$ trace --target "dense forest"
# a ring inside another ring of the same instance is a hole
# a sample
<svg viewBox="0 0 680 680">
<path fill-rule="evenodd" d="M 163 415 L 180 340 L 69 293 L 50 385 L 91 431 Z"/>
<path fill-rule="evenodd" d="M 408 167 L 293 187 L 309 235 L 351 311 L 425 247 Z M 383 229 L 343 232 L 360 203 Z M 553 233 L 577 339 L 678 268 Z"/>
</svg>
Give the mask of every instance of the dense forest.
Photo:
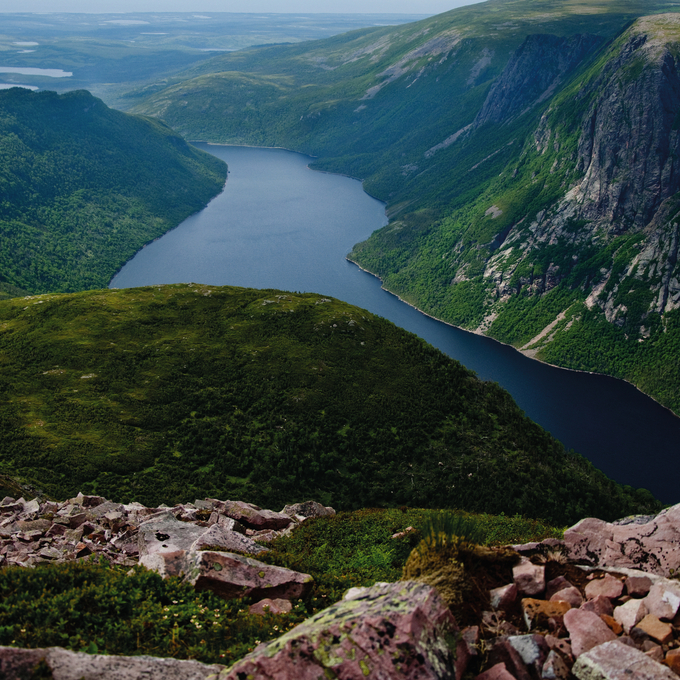
<svg viewBox="0 0 680 680">
<path fill-rule="evenodd" d="M 58 498 L 93 492 L 120 501 L 138 500 L 147 504 L 170 503 L 203 497 L 244 498 L 269 508 L 312 497 L 340 509 L 389 506 L 448 507 L 540 517 L 563 525 L 589 515 L 611 518 L 660 508 L 649 493 L 618 486 L 527 418 L 502 387 L 477 379 L 474 374 L 415 336 L 357 307 L 316 295 L 187 284 L 23 298 L 0 301 L 0 473 L 25 481 Z"/>
<path fill-rule="evenodd" d="M 0 91 L 0 298 L 27 292 L 73 291 L 106 286 L 114 274 L 137 250 L 201 208 L 222 189 L 226 176 L 225 163 L 192 147 L 161 122 L 114 111 L 84 90 L 60 94 L 14 88 Z"/>
</svg>

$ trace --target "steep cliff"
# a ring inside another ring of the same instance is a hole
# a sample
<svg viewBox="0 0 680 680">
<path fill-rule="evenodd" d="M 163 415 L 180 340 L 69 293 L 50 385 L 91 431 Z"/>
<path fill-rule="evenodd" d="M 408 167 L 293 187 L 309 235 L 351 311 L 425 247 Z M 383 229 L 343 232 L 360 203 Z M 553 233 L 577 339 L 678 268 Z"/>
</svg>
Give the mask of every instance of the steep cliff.
<svg viewBox="0 0 680 680">
<path fill-rule="evenodd" d="M 508 342 L 532 356 L 574 368 L 604 372 L 628 379 L 672 408 L 680 411 L 680 374 L 673 359 L 680 347 L 680 272 L 678 268 L 678 226 L 680 222 L 680 14 L 663 14 L 639 19 L 610 44 L 598 47 L 598 39 L 585 37 L 528 36 L 493 85 L 474 122 L 448 150 L 464 160 L 468 149 L 498 139 L 495 155 L 512 145 L 521 145 L 521 152 L 481 183 L 465 203 L 417 234 L 414 230 L 395 232 L 395 222 L 354 249 L 351 257 L 382 276 L 387 287 L 437 316 Z M 488 153 L 467 172 L 494 159 Z"/>
</svg>

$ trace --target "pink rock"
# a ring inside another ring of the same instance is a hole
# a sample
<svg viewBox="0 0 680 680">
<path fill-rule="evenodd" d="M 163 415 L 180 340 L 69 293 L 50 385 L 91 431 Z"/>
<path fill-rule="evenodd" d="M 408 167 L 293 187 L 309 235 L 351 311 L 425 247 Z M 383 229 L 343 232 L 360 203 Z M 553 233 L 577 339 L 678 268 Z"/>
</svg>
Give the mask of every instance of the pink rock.
<svg viewBox="0 0 680 680">
<path fill-rule="evenodd" d="M 566 531 L 564 537 L 565 547 L 570 560 L 590 564 L 594 566 L 624 567 L 636 569 L 664 576 L 668 576 L 680 567 L 680 503 L 663 511 L 646 523 L 610 524 L 594 518 L 584 519 Z"/>
<path fill-rule="evenodd" d="M 200 535 L 191 546 L 191 550 L 219 549 L 231 552 L 238 552 L 255 555 L 268 551 L 268 549 L 255 542 L 256 541 L 238 532 L 226 530 L 219 524 L 214 524 L 207 529 L 203 529 Z"/>
<path fill-rule="evenodd" d="M 515 680 L 514 676 L 508 672 L 504 663 L 498 663 L 486 671 L 476 676 L 475 680 Z"/>
<path fill-rule="evenodd" d="M 311 588 L 313 580 L 310 575 L 271 565 L 244 556 L 223 552 L 201 551 L 192 554 L 186 572 L 186 580 L 198 590 L 210 590 L 226 599 L 249 597 L 255 599 L 274 598 L 293 599 L 303 597 Z"/>
<path fill-rule="evenodd" d="M 564 575 L 560 575 L 546 584 L 545 598 L 549 600 L 553 595 L 561 590 L 568 588 L 573 587 L 573 584 L 568 581 Z"/>
<path fill-rule="evenodd" d="M 645 597 L 650 591 L 652 584 L 652 580 L 645 576 L 638 576 L 640 577 L 631 576 L 626 579 L 625 584 L 627 594 L 633 597 Z"/>
<path fill-rule="evenodd" d="M 579 679 L 594 678 L 605 678 L 609 680 L 626 680 L 634 678 L 636 680 L 677 680 L 677 676 L 668 668 L 650 658 L 641 651 L 616 641 L 611 641 L 600 645 L 579 656 L 572 670 L 573 674 Z"/>
<path fill-rule="evenodd" d="M 648 611 L 646 606 L 643 600 L 636 599 L 632 599 L 622 605 L 615 608 L 613 614 L 614 619 L 621 624 L 627 636 L 633 627 L 647 615 Z"/>
<path fill-rule="evenodd" d="M 514 583 L 497 588 L 490 591 L 490 603 L 492 608 L 497 610 L 508 611 L 517 601 L 518 591 Z"/>
<path fill-rule="evenodd" d="M 649 613 L 663 620 L 672 620 L 675 616 L 680 606 L 680 585 L 672 584 L 667 581 L 662 581 L 653 585 L 650 590 L 644 601 Z"/>
<path fill-rule="evenodd" d="M 249 608 L 249 613 L 254 614 L 263 615 L 267 613 L 276 614 L 289 613 L 292 609 L 292 603 L 288 600 L 278 598 L 273 600 L 266 597 L 265 599 L 253 604 Z"/>
<path fill-rule="evenodd" d="M 545 590 L 545 567 L 542 565 L 534 565 L 527 558 L 522 558 L 521 562 L 513 568 L 513 579 L 519 593 L 526 596 L 532 597 L 541 593 Z"/>
<path fill-rule="evenodd" d="M 517 680 L 531 680 L 527 667 L 523 660 L 521 655 L 510 642 L 510 638 L 506 637 L 500 637 L 493 642 L 490 648 L 487 659 L 487 663 L 492 666 L 502 663 L 510 674 Z"/>
<path fill-rule="evenodd" d="M 313 616 L 275 640 L 260 646 L 220 676 L 220 680 L 236 680 L 247 677 L 263 680 L 311 680 L 331 676 L 350 679 L 368 677 L 404 680 L 417 677 L 421 680 L 454 678 L 454 654 L 445 641 L 456 629 L 455 620 L 435 588 L 414 581 L 380 584 L 356 590 L 353 599 L 346 599 Z"/>
<path fill-rule="evenodd" d="M 550 651 L 550 649 L 543 635 L 533 634 L 508 636 L 508 642 L 520 656 L 524 665 L 528 669 L 533 669 L 533 674 L 540 676 L 541 670 Z"/>
<path fill-rule="evenodd" d="M 262 509 L 254 505 L 239 501 L 214 501 L 213 506 L 218 512 L 234 519 L 246 527 L 256 530 L 272 529 L 277 530 L 284 529 L 294 521 L 287 514 Z"/>
<path fill-rule="evenodd" d="M 560 655 L 553 650 L 551 650 L 544 664 L 540 677 L 544 680 L 568 680 L 570 672 L 567 665 Z"/>
<path fill-rule="evenodd" d="M 478 626 L 472 626 L 466 628 L 462 631 L 457 643 L 456 649 L 455 670 L 455 678 L 463 678 L 471 659 L 479 655 L 479 651 L 477 647 L 480 637 L 480 631 Z"/>
<path fill-rule="evenodd" d="M 315 501 L 307 501 L 291 505 L 286 505 L 281 512 L 292 518 L 302 521 L 311 517 L 334 516 L 336 513 L 332 507 L 325 506 Z"/>
<path fill-rule="evenodd" d="M 615 639 L 616 636 L 601 618 L 597 614 L 581 609 L 570 609 L 564 616 L 564 623 L 570 636 L 573 655 L 577 658 L 594 647 Z"/>
<path fill-rule="evenodd" d="M 550 597 L 550 601 L 566 601 L 574 608 L 579 608 L 583 603 L 583 598 L 579 589 L 573 586 L 558 591 Z"/>
<path fill-rule="evenodd" d="M 611 616 L 613 613 L 613 606 L 610 600 L 603 596 L 598 596 L 593 599 L 586 602 L 581 605 L 580 609 L 584 611 L 590 611 L 598 615 L 607 615 Z"/>
<path fill-rule="evenodd" d="M 611 600 L 620 597 L 623 591 L 623 582 L 610 574 L 605 574 L 604 578 L 595 579 L 586 585 L 585 592 L 587 600 L 591 600 L 598 596 L 602 596 Z"/>
</svg>

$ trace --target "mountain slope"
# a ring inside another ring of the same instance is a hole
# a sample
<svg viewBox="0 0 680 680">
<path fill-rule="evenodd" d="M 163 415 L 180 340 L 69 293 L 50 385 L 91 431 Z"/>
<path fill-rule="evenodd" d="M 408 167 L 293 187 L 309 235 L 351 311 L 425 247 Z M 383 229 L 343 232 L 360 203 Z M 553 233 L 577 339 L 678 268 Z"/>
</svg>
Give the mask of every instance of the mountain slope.
<svg viewBox="0 0 680 680">
<path fill-rule="evenodd" d="M 325 41 L 231 53 L 206 62 L 171 87 L 146 95 L 135 110 L 163 118 L 189 137 L 228 142 L 286 146 L 319 156 L 313 167 L 363 177 L 366 190 L 388 202 L 389 225 L 355 248 L 349 258 L 383 278 L 384 286 L 435 317 L 491 335 L 552 363 L 624 377 L 680 413 L 680 371 L 670 359 L 680 350 L 676 235 L 672 226 L 677 178 L 675 143 L 677 85 L 674 16 L 656 13 L 675 10 L 667 2 L 578 2 L 493 0 L 408 25 L 354 32 Z"/>
<path fill-rule="evenodd" d="M 0 290 L 11 291 L 13 287 L 33 292 L 66 291 L 105 286 L 119 267 L 147 242 L 154 239 L 202 207 L 222 189 L 227 171 L 223 162 L 190 146 L 160 122 L 128 115 L 109 109 L 85 90 L 60 95 L 16 88 L 0 92 Z"/>
<path fill-rule="evenodd" d="M 564 525 L 588 514 L 611 518 L 659 507 L 648 492 L 622 489 L 527 418 L 499 385 L 479 381 L 471 372 L 411 334 L 359 308 L 315 295 L 201 286 L 191 284 L 34 297 L 0 301 L 0 473 L 19 478 L 61 498 L 80 491 L 104 494 L 119 501 L 172 502 L 205 496 L 246 499 L 268 507 L 314 497 L 339 509 L 375 506 L 453 507 L 543 517 Z"/>
<path fill-rule="evenodd" d="M 595 62 L 583 68 L 553 99 L 525 141 L 520 157 L 503 168 L 499 176 L 479 187 L 478 197 L 437 224 L 428 234 L 399 244 L 388 228 L 357 247 L 351 257 L 384 277 L 387 286 L 450 321 L 483 331 L 545 360 L 572 368 L 600 371 L 628 379 L 676 411 L 680 411 L 680 373 L 674 359 L 680 349 L 680 273 L 677 268 L 680 169 L 679 160 L 680 80 L 677 67 L 680 50 L 680 15 L 668 14 L 640 19 L 607 48 Z M 431 285 L 426 291 L 411 284 L 427 277 Z M 534 68 L 527 62 L 525 74 Z"/>
</svg>

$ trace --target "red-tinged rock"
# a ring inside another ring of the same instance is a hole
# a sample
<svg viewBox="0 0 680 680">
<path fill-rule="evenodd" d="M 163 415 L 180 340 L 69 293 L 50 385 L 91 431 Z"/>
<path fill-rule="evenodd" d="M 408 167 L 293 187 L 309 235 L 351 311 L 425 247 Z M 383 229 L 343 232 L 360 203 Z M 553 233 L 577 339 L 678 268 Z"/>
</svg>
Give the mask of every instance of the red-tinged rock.
<svg viewBox="0 0 680 680">
<path fill-rule="evenodd" d="M 564 589 L 573 587 L 573 584 L 567 580 L 565 576 L 560 575 L 553 579 L 546 584 L 545 599 L 551 599 L 554 594 Z"/>
<path fill-rule="evenodd" d="M 430 586 L 414 582 L 375 584 L 371 588 L 352 589 L 354 599 L 344 600 L 316 614 L 275 640 L 260 646 L 220 676 L 220 680 L 234 680 L 250 677 L 260 680 L 315 680 L 326 677 L 351 679 L 372 678 L 435 680 L 454 680 L 454 654 L 445 639 L 456 632 L 455 620 L 438 592 Z"/>
<path fill-rule="evenodd" d="M 678 680 L 676 676 L 666 667 L 650 658 L 641 651 L 621 643 L 616 640 L 602 644 L 579 656 L 572 670 L 573 675 L 580 680 Z"/>
<path fill-rule="evenodd" d="M 514 676 L 510 673 L 508 671 L 503 663 L 498 663 L 486 671 L 476 676 L 475 680 L 515 680 Z"/>
<path fill-rule="evenodd" d="M 531 597 L 538 595 L 544 592 L 545 588 L 545 567 L 542 565 L 534 565 L 527 558 L 522 558 L 522 561 L 517 565 L 513 567 L 513 580 L 520 594 Z"/>
<path fill-rule="evenodd" d="M 565 614 L 571 607 L 568 602 L 560 601 L 548 601 L 529 598 L 522 599 L 522 608 L 526 625 L 528 630 L 532 630 L 532 628 L 546 628 L 550 619 L 561 622 Z"/>
<path fill-rule="evenodd" d="M 664 654 L 663 649 L 660 645 L 652 643 L 651 641 L 647 641 L 647 643 L 643 645 L 642 651 L 648 656 L 654 660 L 660 663 L 664 662 Z"/>
<path fill-rule="evenodd" d="M 632 628 L 648 614 L 648 611 L 644 601 L 639 599 L 632 599 L 627 602 L 615 608 L 613 614 L 614 619 L 621 624 L 626 634 L 628 634 Z"/>
<path fill-rule="evenodd" d="M 518 593 L 517 586 L 514 583 L 490 590 L 490 603 L 492 608 L 506 612 L 513 608 L 517 601 Z"/>
<path fill-rule="evenodd" d="M 652 586 L 649 593 L 644 599 L 645 604 L 649 612 L 660 619 L 671 621 L 676 615 L 680 607 L 680 584 L 676 584 L 666 580 L 662 580 Z"/>
<path fill-rule="evenodd" d="M 56 647 L 40 649 L 20 649 L 0 646 L 0 679 L 5 680 L 22 680 L 33 677 L 52 677 L 56 680 L 135 680 L 142 678 L 146 680 L 202 680 L 215 679 L 224 666 L 203 664 L 196 661 L 192 661 L 144 656 L 110 656 L 74 652 Z"/>
<path fill-rule="evenodd" d="M 268 613 L 276 614 L 289 613 L 292 609 L 292 603 L 288 600 L 278 598 L 273 600 L 266 597 L 265 599 L 253 604 L 249 608 L 249 612 L 252 614 L 263 615 Z"/>
<path fill-rule="evenodd" d="M 262 509 L 254 505 L 239 501 L 214 501 L 214 507 L 218 512 L 234 519 L 246 527 L 256 530 L 262 530 L 267 529 L 280 530 L 285 528 L 294 521 L 287 514 Z"/>
<path fill-rule="evenodd" d="M 660 621 L 657 617 L 652 614 L 648 614 L 637 624 L 637 628 L 653 639 L 662 644 L 668 643 L 673 637 L 673 630 L 671 624 Z"/>
<path fill-rule="evenodd" d="M 551 650 L 548 655 L 542 669 L 540 676 L 543 680 L 568 680 L 570 673 L 569 667 L 559 653 Z"/>
<path fill-rule="evenodd" d="M 217 523 L 205 529 L 201 528 L 199 536 L 190 547 L 190 550 L 196 551 L 210 549 L 217 549 L 224 550 L 228 552 L 239 552 L 254 555 L 269 551 L 268 549 L 258 544 L 254 539 L 237 532 L 227 530 Z"/>
<path fill-rule="evenodd" d="M 570 560 L 595 566 L 604 565 L 614 568 L 621 567 L 636 569 L 663 576 L 670 576 L 680 565 L 680 504 L 665 510 L 643 523 L 611 524 L 592 518 L 584 519 L 566 531 L 564 535 L 565 548 Z"/>
<path fill-rule="evenodd" d="M 509 643 L 519 654 L 525 667 L 540 677 L 542 667 L 550 651 L 551 651 L 545 640 L 544 636 L 536 634 L 509 636 L 507 639 Z"/>
<path fill-rule="evenodd" d="M 680 649 L 672 649 L 667 652 L 664 663 L 673 671 L 678 675 L 680 675 Z"/>
<path fill-rule="evenodd" d="M 286 505 L 281 512 L 296 520 L 301 521 L 312 517 L 333 516 L 337 513 L 332 507 L 325 506 L 315 501 L 307 501 L 291 505 Z"/>
<path fill-rule="evenodd" d="M 487 662 L 491 667 L 502 663 L 514 679 L 519 680 L 531 680 L 531 677 L 521 655 L 510 642 L 508 637 L 501 637 L 492 642 L 487 640 L 487 649 L 490 647 L 487 658 Z"/>
<path fill-rule="evenodd" d="M 619 635 L 623 632 L 623 628 L 621 624 L 613 617 L 605 614 L 599 616 L 612 631 L 615 635 Z"/>
<path fill-rule="evenodd" d="M 188 562 L 185 579 L 198 590 L 209 590 L 226 599 L 249 597 L 258 600 L 266 598 L 296 599 L 305 596 L 312 587 L 313 579 L 310 575 L 263 563 L 247 557 L 225 552 L 201 551 L 187 556 Z"/>
<path fill-rule="evenodd" d="M 597 614 L 579 609 L 570 609 L 564 616 L 564 623 L 569 633 L 573 654 L 575 658 L 595 647 L 609 641 L 613 640 L 617 637 Z"/>
<path fill-rule="evenodd" d="M 616 599 L 622 595 L 623 591 L 623 582 L 608 573 L 601 578 L 593 580 L 585 586 L 585 594 L 587 599 L 591 600 L 598 596 L 606 597 L 610 600 Z"/>
<path fill-rule="evenodd" d="M 478 625 L 465 628 L 461 633 L 456 646 L 455 667 L 455 679 L 462 678 L 467 670 L 469 664 L 471 660 L 479 655 L 478 645 L 480 638 L 480 631 Z"/>
<path fill-rule="evenodd" d="M 644 597 L 649 594 L 652 584 L 651 578 L 644 576 L 629 576 L 625 582 L 625 586 L 627 594 L 633 597 Z"/>
<path fill-rule="evenodd" d="M 546 635 L 545 637 L 546 643 L 550 649 L 550 650 L 555 651 L 561 655 L 563 659 L 567 662 L 570 667 L 574 660 L 570 643 L 566 639 L 561 639 L 551 635 Z"/>
<path fill-rule="evenodd" d="M 551 601 L 561 601 L 568 602 L 572 608 L 579 608 L 583 603 L 583 597 L 579 589 L 573 586 L 571 587 L 565 588 L 553 594 L 549 599 Z"/>
<path fill-rule="evenodd" d="M 580 607 L 581 610 L 593 612 L 599 616 L 603 614 L 612 616 L 614 609 L 611 600 L 603 596 L 598 596 L 593 599 L 586 602 Z"/>
</svg>

